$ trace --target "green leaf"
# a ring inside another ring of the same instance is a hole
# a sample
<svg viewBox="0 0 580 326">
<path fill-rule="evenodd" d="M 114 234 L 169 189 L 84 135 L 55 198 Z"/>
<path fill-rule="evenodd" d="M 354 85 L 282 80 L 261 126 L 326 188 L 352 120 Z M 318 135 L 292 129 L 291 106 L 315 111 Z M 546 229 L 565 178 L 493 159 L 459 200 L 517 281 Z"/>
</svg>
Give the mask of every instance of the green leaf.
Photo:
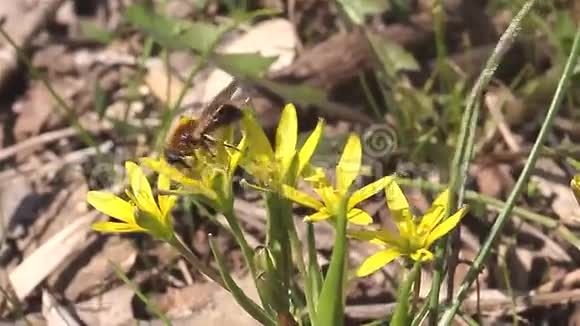
<svg viewBox="0 0 580 326">
<path fill-rule="evenodd" d="M 98 116 L 99 120 L 102 120 L 106 112 L 108 99 L 107 95 L 103 89 L 100 85 L 98 80 L 95 80 L 93 85 L 94 101 L 94 109 Z"/>
<path fill-rule="evenodd" d="M 377 14 L 384 12 L 390 8 L 390 0 L 338 0 L 344 11 L 347 15 L 351 21 L 358 25 L 363 25 L 365 21 L 365 17 L 368 15 Z"/>
<path fill-rule="evenodd" d="M 86 21 L 81 21 L 80 28 L 81 26 L 81 33 L 87 38 L 95 41 L 105 45 L 110 43 L 114 38 L 115 34 L 112 32 L 104 28 L 102 28 L 94 23 Z"/>
<path fill-rule="evenodd" d="M 209 23 L 197 22 L 193 23 L 157 14 L 150 9 L 140 5 L 131 5 L 125 12 L 125 18 L 134 26 L 151 37 L 162 46 L 169 49 L 193 49 L 203 54 L 208 53 L 212 48 L 222 34 L 224 30 L 230 28 L 230 26 L 217 26 Z"/>
<path fill-rule="evenodd" d="M 234 53 L 232 54 L 219 54 L 215 56 L 215 63 L 222 69 L 235 75 L 242 76 L 246 78 L 261 78 L 267 73 L 269 68 L 277 58 L 275 57 L 265 57 L 257 53 Z"/>
<path fill-rule="evenodd" d="M 417 71 L 420 67 L 413 55 L 406 51 L 406 50 L 396 43 L 386 39 L 382 36 L 368 31 L 367 36 L 373 49 L 381 63 L 385 72 L 386 72 L 389 77 L 396 78 L 397 73 L 404 70 L 411 71 Z"/>
<path fill-rule="evenodd" d="M 275 9 L 265 8 L 261 8 L 263 9 L 259 9 L 251 11 L 233 11 L 230 18 L 234 19 L 237 23 L 243 23 L 248 22 L 258 17 L 269 16 L 273 16 L 278 15 L 282 13 L 282 11 Z"/>
<path fill-rule="evenodd" d="M 212 24 L 200 22 L 196 22 L 188 25 L 181 38 L 181 40 L 189 45 L 189 47 L 203 54 L 207 53 L 212 50 L 214 46 L 222 36 L 226 30 L 230 29 L 232 25 L 221 25 L 217 26 Z"/>
</svg>

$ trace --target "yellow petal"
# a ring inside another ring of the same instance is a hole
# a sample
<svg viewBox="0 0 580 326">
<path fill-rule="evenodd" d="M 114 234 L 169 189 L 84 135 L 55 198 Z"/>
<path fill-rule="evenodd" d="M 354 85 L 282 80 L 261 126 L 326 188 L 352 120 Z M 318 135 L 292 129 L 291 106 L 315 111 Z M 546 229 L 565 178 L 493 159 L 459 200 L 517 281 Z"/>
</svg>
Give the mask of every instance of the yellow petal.
<svg viewBox="0 0 580 326">
<path fill-rule="evenodd" d="M 328 180 L 326 176 L 323 168 L 318 167 L 314 167 L 308 164 L 303 171 L 304 180 L 311 184 L 313 188 L 318 188 L 326 186 L 330 186 L 330 182 Z"/>
<path fill-rule="evenodd" d="M 337 179 L 336 188 L 342 194 L 346 194 L 348 191 L 351 185 L 358 175 L 361 167 L 362 152 L 360 138 L 355 134 L 351 134 L 348 139 L 339 162 L 336 169 L 336 181 Z"/>
<path fill-rule="evenodd" d="M 438 206 L 433 205 L 423 216 L 419 224 L 417 232 L 420 234 L 425 234 L 432 231 L 439 223 L 443 218 L 446 212 L 446 207 Z"/>
<path fill-rule="evenodd" d="M 407 200 L 404 194 L 399 186 L 396 181 L 387 184 L 385 188 L 385 193 L 387 205 L 397 224 L 405 223 L 412 218 Z"/>
<path fill-rule="evenodd" d="M 319 211 L 304 218 L 304 221 L 309 222 L 316 222 L 324 220 L 329 218 L 333 216 L 326 210 L 324 209 L 320 211 Z"/>
<path fill-rule="evenodd" d="M 276 133 L 276 139 L 275 158 L 277 162 L 282 162 L 284 172 L 286 172 L 295 154 L 296 149 L 298 126 L 296 109 L 293 104 L 287 104 L 283 110 L 280 118 Z"/>
<path fill-rule="evenodd" d="M 348 235 L 362 241 L 366 241 L 377 245 L 384 246 L 401 247 L 401 241 L 400 237 L 396 235 L 385 229 L 382 229 L 377 231 L 361 230 L 348 230 Z"/>
<path fill-rule="evenodd" d="M 172 209 L 178 197 L 174 195 L 164 195 L 160 194 L 158 197 L 158 202 L 159 206 L 162 216 L 167 218 L 169 213 Z M 157 185 L 159 190 L 166 191 L 170 190 L 170 180 L 167 176 L 163 174 L 158 174 L 158 180 Z"/>
<path fill-rule="evenodd" d="M 238 166 L 242 158 L 247 147 L 247 137 L 244 135 L 240 141 L 240 142 L 236 148 L 238 149 L 232 153 L 231 156 L 229 163 L 228 172 L 230 175 L 230 179 L 233 174 Z"/>
<path fill-rule="evenodd" d="M 234 137 L 234 130 L 233 125 L 227 125 L 219 128 L 215 133 L 215 139 L 217 140 L 218 146 L 215 146 L 216 153 L 214 158 L 216 162 L 219 166 L 227 167 L 230 160 L 230 154 L 229 150 L 232 150 L 227 146 L 232 146 Z"/>
<path fill-rule="evenodd" d="M 316 199 L 309 195 L 287 185 L 282 185 L 282 195 L 289 199 L 302 205 L 311 208 L 318 210 L 322 209 L 324 207 L 322 203 Z"/>
<path fill-rule="evenodd" d="M 103 232 L 116 233 L 139 232 L 145 232 L 146 230 L 142 228 L 135 224 L 122 223 L 114 222 L 97 222 L 92 224 L 91 228 L 96 231 Z"/>
<path fill-rule="evenodd" d="M 357 208 L 354 208 L 349 211 L 347 215 L 348 222 L 353 224 L 366 226 L 367 225 L 371 224 L 373 221 L 372 217 L 369 214 L 362 210 Z"/>
<path fill-rule="evenodd" d="M 447 207 L 449 204 L 449 189 L 446 189 L 438 195 L 434 201 L 432 205 L 433 206 L 438 206 Z"/>
<path fill-rule="evenodd" d="M 390 249 L 382 250 L 366 258 L 357 270 L 356 275 L 359 277 L 363 277 L 369 275 L 378 270 L 395 259 L 402 254 L 399 251 L 393 248 L 388 248 Z"/>
<path fill-rule="evenodd" d="M 128 174 L 130 184 L 134 197 L 136 201 L 135 203 L 141 211 L 145 211 L 158 216 L 161 214 L 153 196 L 152 190 L 148 180 L 140 167 L 136 163 L 129 161 L 125 161 L 125 167 Z"/>
<path fill-rule="evenodd" d="M 351 208 L 355 206 L 359 203 L 372 196 L 387 186 L 391 182 L 394 180 L 394 176 L 386 176 L 382 178 L 367 185 L 362 188 L 355 191 L 349 199 L 348 204 L 348 208 Z"/>
<path fill-rule="evenodd" d="M 433 229 L 433 231 L 429 233 L 426 243 L 425 247 L 428 248 L 430 247 L 432 243 L 446 234 L 456 227 L 460 221 L 467 212 L 467 207 L 463 207 L 454 214 L 449 217 Z"/>
<path fill-rule="evenodd" d="M 129 224 L 135 224 L 135 216 L 134 218 L 135 209 L 133 205 L 113 194 L 99 191 L 89 191 L 87 194 L 87 202 L 102 213 Z"/>
<path fill-rule="evenodd" d="M 370 242 L 372 240 L 376 238 L 376 235 L 377 231 L 371 230 L 348 230 L 347 233 L 348 236 L 356 239 L 362 241 Z"/>
<path fill-rule="evenodd" d="M 324 125 L 324 120 L 319 119 L 317 124 L 313 132 L 309 136 L 301 148 L 298 155 L 299 162 L 298 169 L 298 174 L 300 175 L 306 166 L 310 161 L 317 147 L 321 137 Z"/>
<path fill-rule="evenodd" d="M 324 204 L 324 206 L 328 209 L 333 213 L 335 212 L 335 207 L 338 203 L 340 200 L 335 191 L 335 189 L 330 186 L 322 186 L 324 187 L 314 188 L 313 189 L 322 200 Z"/>
<path fill-rule="evenodd" d="M 432 205 L 430 209 L 425 213 L 420 222 L 418 229 L 418 233 L 427 232 L 431 232 L 439 223 L 446 213 L 447 207 L 449 204 L 449 189 L 446 189 L 437 196 Z"/>
<path fill-rule="evenodd" d="M 202 195 L 211 200 L 215 200 L 217 198 L 217 194 L 210 187 L 199 180 L 190 178 L 164 160 L 159 160 L 146 157 L 140 159 L 141 164 L 158 173 L 166 175 L 170 179 L 186 187 L 188 191 L 183 193 L 192 194 L 197 194 Z"/>
<path fill-rule="evenodd" d="M 250 112 L 244 114 L 242 122 L 243 130 L 244 134 L 247 138 L 248 146 L 248 156 L 256 162 L 265 163 L 273 160 L 274 154 L 270 143 L 260 124 L 255 119 Z"/>
</svg>

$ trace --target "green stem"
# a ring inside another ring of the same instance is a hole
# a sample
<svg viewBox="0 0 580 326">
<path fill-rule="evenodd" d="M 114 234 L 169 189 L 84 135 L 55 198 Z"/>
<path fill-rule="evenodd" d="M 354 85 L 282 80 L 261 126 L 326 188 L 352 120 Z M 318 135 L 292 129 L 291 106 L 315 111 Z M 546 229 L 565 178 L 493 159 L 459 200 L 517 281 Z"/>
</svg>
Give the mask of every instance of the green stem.
<svg viewBox="0 0 580 326">
<path fill-rule="evenodd" d="M 347 220 L 347 206 L 348 196 L 343 196 L 339 202 L 337 212 L 335 216 L 335 242 L 331 257 L 330 265 L 326 275 L 317 307 L 317 325 L 323 326 L 330 325 L 342 326 L 344 322 L 344 307 L 343 303 L 344 291 L 344 280 L 347 244 L 346 230 Z"/>
<path fill-rule="evenodd" d="M 444 60 L 447 58 L 447 51 L 445 43 L 445 27 L 444 23 L 445 19 L 445 14 L 442 0 L 437 0 L 432 10 L 433 18 L 433 26 L 435 34 L 436 56 L 436 62 L 441 93 L 449 93 L 452 89 L 447 68 Z"/>
<path fill-rule="evenodd" d="M 254 280 L 256 280 L 257 274 L 256 268 L 254 262 L 254 252 L 248 243 L 244 235 L 238 220 L 235 214 L 233 204 L 233 198 L 227 201 L 223 208 L 223 214 L 230 227 L 232 233 L 241 250 L 247 265 Z"/>
<path fill-rule="evenodd" d="M 555 117 L 560 107 L 570 80 L 577 62 L 577 58 L 580 51 L 580 27 L 576 32 L 573 45 L 565 67 L 543 124 L 533 146 L 527 161 L 515 185 L 506 202 L 506 205 L 496 220 L 489 233 L 487 238 L 466 275 L 465 278 L 453 300 L 449 309 L 446 310 L 439 325 L 449 325 L 452 321 L 461 303 L 467 294 L 469 288 L 479 273 L 485 260 L 491 251 L 492 246 L 499 235 L 503 227 L 510 217 L 515 205 L 516 200 L 525 187 L 538 156 L 541 148 L 548 132 L 551 128 Z M 531 6 L 533 0 L 527 3 Z"/>
<path fill-rule="evenodd" d="M 391 326 L 405 326 L 410 325 L 409 304 L 409 298 L 412 286 L 415 281 L 420 270 L 421 264 L 419 261 L 416 261 L 411 269 L 407 273 L 403 282 L 400 286 L 397 301 L 397 305 L 390 323 Z"/>
<path fill-rule="evenodd" d="M 117 277 L 121 279 L 135 294 L 145 305 L 149 311 L 150 311 L 155 315 L 162 321 L 164 325 L 168 326 L 172 325 L 168 317 L 164 314 L 160 308 L 154 301 L 149 299 L 141 290 L 137 284 L 133 281 L 123 272 L 122 268 L 113 262 L 110 263 Z"/>
<path fill-rule="evenodd" d="M 428 302 L 424 302 L 420 310 L 415 314 L 414 315 L 413 322 L 412 320 L 411 326 L 416 326 L 423 325 L 423 323 L 428 311 L 429 311 L 429 306 Z"/>
<path fill-rule="evenodd" d="M 277 275 L 284 287 L 284 292 L 288 293 L 290 286 L 290 277 L 292 270 L 291 243 L 289 235 L 289 230 L 293 228 L 292 217 L 292 207 L 290 202 L 276 193 L 272 192 L 265 193 L 268 216 L 267 245 L 274 257 L 277 271 Z M 277 307 L 287 312 L 289 306 L 288 301 L 285 307 Z"/>
<path fill-rule="evenodd" d="M 384 120 L 384 118 L 382 114 L 378 104 L 371 91 L 369 85 L 367 81 L 364 73 L 358 73 L 358 78 L 366 98 L 369 104 L 370 105 L 375 116 L 380 121 Z"/>
<path fill-rule="evenodd" d="M 292 251 L 295 256 L 295 260 L 297 265 L 298 270 L 301 275 L 304 284 L 305 298 L 310 320 L 313 326 L 315 326 L 316 317 L 315 304 L 315 292 L 316 284 L 312 280 L 312 270 L 307 270 L 304 263 L 303 250 L 302 245 L 298 237 L 296 229 L 293 222 L 292 225 L 289 229 L 290 242 L 292 247 Z M 310 257 L 309 255 L 309 268 L 311 265 Z M 310 223 L 307 227 L 311 227 Z M 315 271 L 319 273 L 319 270 Z"/>
<path fill-rule="evenodd" d="M 228 287 L 226 285 L 223 280 L 216 271 L 205 265 L 183 242 L 176 234 L 168 243 L 175 249 L 192 265 L 196 268 L 203 274 L 219 285 L 223 288 L 229 291 Z"/>
<path fill-rule="evenodd" d="M 266 311 L 259 306 L 243 292 L 235 282 L 228 271 L 222 254 L 219 251 L 213 237 L 210 237 L 210 247 L 216 260 L 221 276 L 238 304 L 255 319 L 264 325 L 273 326 L 277 324 L 266 312 Z"/>
<path fill-rule="evenodd" d="M 323 279 L 321 269 L 318 260 L 316 246 L 314 226 L 313 223 L 308 223 L 306 227 L 307 227 L 308 264 L 309 276 L 311 278 L 313 294 L 312 295 L 315 306 L 318 302 L 318 299 L 320 295 L 321 287 L 322 289 Z"/>
<path fill-rule="evenodd" d="M 225 198 L 222 205 L 222 212 L 228 224 L 233 235 L 241 250 L 257 290 L 263 307 L 270 307 L 264 294 L 260 289 L 258 282 L 258 271 L 254 259 L 254 250 L 251 248 L 246 239 L 243 232 L 238 219 L 235 214 L 234 205 L 234 199 L 231 187 L 232 182 L 228 181 L 227 186 Z"/>
<path fill-rule="evenodd" d="M 458 141 L 453 160 L 451 172 L 453 171 L 449 184 L 449 204 L 447 208 L 446 217 L 452 211 L 461 206 L 464 195 L 468 164 L 471 158 L 474 139 L 474 131 L 479 108 L 478 104 L 484 90 L 492 79 L 494 73 L 506 52 L 514 42 L 523 19 L 531 9 L 536 0 L 528 0 L 513 19 L 508 27 L 501 37 L 499 41 L 467 98 L 466 107 L 462 119 Z M 435 325 L 438 318 L 439 295 L 445 267 L 444 257 L 446 253 L 447 243 L 447 237 L 444 237 L 438 244 L 435 251 L 435 266 L 429 301 L 430 325 Z"/>
</svg>

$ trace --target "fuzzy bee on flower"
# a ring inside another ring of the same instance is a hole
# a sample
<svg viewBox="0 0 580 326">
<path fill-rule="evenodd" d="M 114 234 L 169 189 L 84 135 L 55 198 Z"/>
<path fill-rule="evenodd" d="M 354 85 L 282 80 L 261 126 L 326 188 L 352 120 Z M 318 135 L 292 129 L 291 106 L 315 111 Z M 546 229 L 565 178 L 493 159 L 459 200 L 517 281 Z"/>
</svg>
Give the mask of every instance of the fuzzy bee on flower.
<svg viewBox="0 0 580 326">
<path fill-rule="evenodd" d="M 168 163 L 176 165 L 188 165 L 186 160 L 188 157 L 195 156 L 197 150 L 202 150 L 208 153 L 214 153 L 215 146 L 219 145 L 235 149 L 236 147 L 218 139 L 212 135 L 217 129 L 231 124 L 241 119 L 243 115 L 242 109 L 250 100 L 245 90 L 241 87 L 239 82 L 235 80 L 219 92 L 216 96 L 202 111 L 198 117 L 186 116 L 182 116 L 169 134 L 164 151 L 164 157 Z"/>
</svg>

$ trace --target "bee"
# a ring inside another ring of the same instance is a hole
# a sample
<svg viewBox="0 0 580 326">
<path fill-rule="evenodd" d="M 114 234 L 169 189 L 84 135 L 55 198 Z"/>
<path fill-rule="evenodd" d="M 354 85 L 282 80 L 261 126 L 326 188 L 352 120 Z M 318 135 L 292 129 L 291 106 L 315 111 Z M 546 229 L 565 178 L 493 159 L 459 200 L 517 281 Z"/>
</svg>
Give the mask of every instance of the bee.
<svg viewBox="0 0 580 326">
<path fill-rule="evenodd" d="M 215 144 L 220 144 L 227 147 L 236 148 L 230 144 L 223 142 L 210 135 L 217 129 L 235 122 L 241 119 L 243 115 L 242 108 L 248 103 L 250 99 L 240 85 L 238 81 L 234 80 L 215 96 L 213 100 L 204 108 L 198 118 L 188 117 L 181 117 L 176 126 L 168 137 L 164 151 L 164 156 L 168 163 L 173 164 L 183 164 L 186 157 L 195 155 L 195 149 L 202 149 L 212 153 L 212 149 Z"/>
</svg>

